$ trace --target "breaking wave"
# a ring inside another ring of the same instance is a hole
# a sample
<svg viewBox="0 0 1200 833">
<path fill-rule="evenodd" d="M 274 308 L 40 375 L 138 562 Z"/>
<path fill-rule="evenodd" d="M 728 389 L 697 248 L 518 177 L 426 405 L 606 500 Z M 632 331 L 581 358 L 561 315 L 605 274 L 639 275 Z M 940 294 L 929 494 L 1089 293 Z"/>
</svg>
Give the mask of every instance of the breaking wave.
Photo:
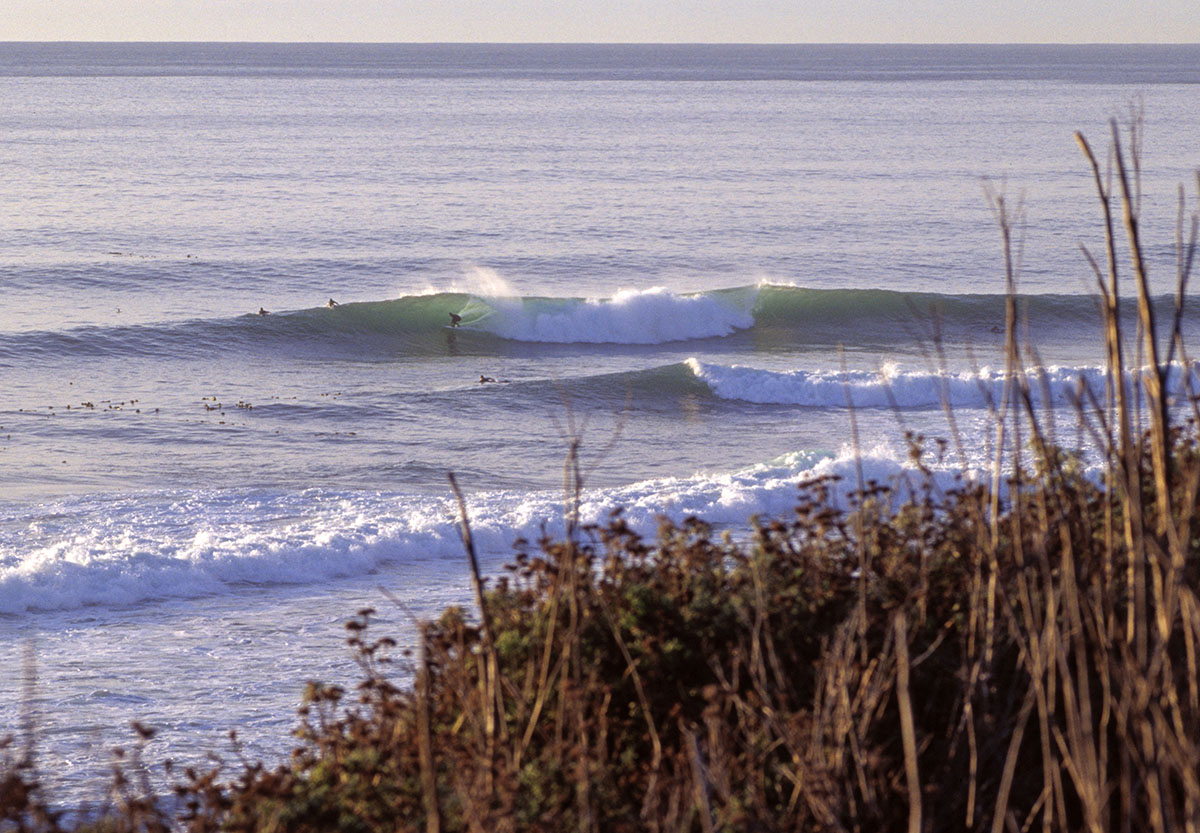
<svg viewBox="0 0 1200 833">
<path fill-rule="evenodd" d="M 890 365 L 876 372 L 856 370 L 843 371 L 813 370 L 773 371 L 748 367 L 710 364 L 691 357 L 684 364 L 719 398 L 755 403 L 817 407 L 908 408 L 927 408 L 945 405 L 957 407 L 983 407 L 1000 402 L 1005 382 L 1005 372 L 984 367 L 976 372 L 947 373 L 900 370 Z M 1082 391 L 1087 388 L 1102 402 L 1104 397 L 1105 371 L 1100 367 L 1052 366 L 1030 373 L 1031 394 L 1036 404 L 1065 405 L 1081 400 Z M 1182 392 L 1185 376 L 1181 366 L 1174 365 L 1168 375 L 1168 389 L 1173 393 Z M 1189 377 L 1193 389 L 1200 390 L 1200 367 L 1192 365 Z"/>
<path fill-rule="evenodd" d="M 157 599 L 203 597 L 251 585 L 311 584 L 369 574 L 387 567 L 436 560 L 460 564 L 463 554 L 453 499 L 358 491 L 310 490 L 301 492 L 236 490 L 70 498 L 51 505 L 8 508 L 0 519 L 0 614 L 71 609 L 91 605 L 124 606 Z M 800 480 L 829 474 L 853 480 L 858 467 L 849 453 L 795 452 L 736 472 L 650 480 L 620 487 L 584 492 L 580 514 L 586 523 L 602 523 L 614 507 L 621 507 L 630 526 L 652 536 L 661 518 L 701 517 L 710 523 L 741 527 L 753 515 L 781 516 L 794 505 Z M 477 492 L 467 499 L 475 545 L 493 567 L 512 554 L 515 539 L 537 540 L 544 531 L 561 533 L 562 497 L 558 492 Z M 882 452 L 861 460 L 867 476 L 883 482 L 906 470 L 901 459 Z"/>
</svg>

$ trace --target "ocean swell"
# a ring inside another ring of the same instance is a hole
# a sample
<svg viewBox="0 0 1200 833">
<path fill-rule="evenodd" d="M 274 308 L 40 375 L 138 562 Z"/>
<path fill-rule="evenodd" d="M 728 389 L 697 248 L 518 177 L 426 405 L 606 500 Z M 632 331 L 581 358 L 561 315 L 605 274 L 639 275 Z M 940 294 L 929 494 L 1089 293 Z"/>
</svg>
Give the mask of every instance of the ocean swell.
<svg viewBox="0 0 1200 833">
<path fill-rule="evenodd" d="M 726 337 L 742 332 L 764 337 L 772 347 L 853 342 L 860 345 L 930 343 L 937 337 L 953 343 L 998 345 L 1003 342 L 1004 295 L 908 293 L 869 289 L 832 290 L 763 284 L 687 293 L 660 288 L 622 290 L 607 298 L 522 296 L 503 292 L 441 292 L 296 310 L 276 310 L 266 317 L 253 314 L 129 325 L 111 324 L 0 333 L 0 362 L 121 355 L 154 357 L 191 356 L 201 352 L 264 353 L 310 351 L 323 355 L 344 352 L 351 355 L 444 354 L 451 338 L 479 353 L 500 352 L 504 341 L 531 345 L 596 344 L 648 346 Z M 1039 344 L 1100 340 L 1096 298 L 1086 295 L 1021 295 L 1022 331 Z M 1165 321 L 1173 315 L 1173 298 L 1155 298 L 1156 308 Z M 1136 326 L 1135 305 L 1127 300 L 1121 310 L 1131 333 Z M 1188 333 L 1197 328 L 1192 315 L 1182 319 Z M 451 328 L 452 314 L 460 317 L 458 328 Z"/>
</svg>

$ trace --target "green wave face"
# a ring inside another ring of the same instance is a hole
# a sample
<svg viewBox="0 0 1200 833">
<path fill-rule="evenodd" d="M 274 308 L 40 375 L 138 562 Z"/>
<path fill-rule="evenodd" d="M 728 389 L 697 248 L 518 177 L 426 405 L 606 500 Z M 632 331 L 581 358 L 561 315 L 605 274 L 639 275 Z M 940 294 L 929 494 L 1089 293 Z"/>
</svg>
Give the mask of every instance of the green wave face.
<svg viewBox="0 0 1200 833">
<path fill-rule="evenodd" d="M 610 345 L 640 348 L 734 338 L 722 349 L 789 350 L 798 345 L 880 347 L 942 341 L 964 345 L 1000 343 L 1004 334 L 1006 300 L 1003 295 L 905 293 L 875 289 L 832 290 L 773 285 L 732 287 L 697 293 L 677 293 L 659 288 L 627 291 L 602 299 L 534 296 L 493 297 L 457 292 L 444 292 L 257 315 L 128 326 L 91 326 L 55 332 L 23 332 L 0 336 L 0 360 L 26 360 L 86 351 L 99 355 L 189 355 L 198 349 L 250 352 L 343 350 L 358 355 L 440 355 L 457 349 L 480 354 L 528 353 L 568 344 L 584 350 Z M 1077 343 L 1099 338 L 1098 299 L 1087 295 L 1021 295 L 1021 338 L 1040 345 Z M 1173 319 L 1173 298 L 1155 298 L 1156 311 L 1163 322 Z M 1136 326 L 1136 304 L 1126 299 L 1121 308 L 1130 333 Z M 1200 335 L 1200 319 L 1184 316 L 1185 338 Z M 455 328 L 451 314 L 460 316 Z"/>
<path fill-rule="evenodd" d="M 611 298 L 493 297 L 456 293 L 410 296 L 394 300 L 345 305 L 334 311 L 310 310 L 299 313 L 315 325 L 334 331 L 351 330 L 399 333 L 429 332 L 449 325 L 451 311 L 461 316 L 460 328 L 518 341 L 550 343 L 663 343 L 717 337 L 757 328 L 792 329 L 815 340 L 821 335 L 846 334 L 848 327 L 867 338 L 908 337 L 913 329 L 936 321 L 945 326 L 987 332 L 1004 325 L 1006 300 L 1003 294 L 952 294 L 899 292 L 877 289 L 820 289 L 766 284 L 732 287 L 696 293 L 675 293 L 659 289 L 623 292 Z M 1044 294 L 1021 296 L 1018 305 L 1027 324 L 1033 328 L 1059 331 L 1063 326 L 1096 328 L 1097 297 L 1086 295 Z M 1162 295 L 1154 304 L 1164 314 L 1173 307 L 1173 299 Z M 1134 315 L 1133 301 L 1124 303 L 1123 314 Z"/>
</svg>

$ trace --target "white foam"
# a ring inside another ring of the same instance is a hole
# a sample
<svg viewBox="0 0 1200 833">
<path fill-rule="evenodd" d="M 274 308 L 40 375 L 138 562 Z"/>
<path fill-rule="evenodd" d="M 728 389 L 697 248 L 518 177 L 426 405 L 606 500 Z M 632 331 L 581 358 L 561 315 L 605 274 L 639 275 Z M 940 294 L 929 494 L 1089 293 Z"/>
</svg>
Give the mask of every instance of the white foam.
<svg viewBox="0 0 1200 833">
<path fill-rule="evenodd" d="M 477 312 L 469 306 L 472 327 L 488 331 L 505 338 L 527 342 L 649 344 L 724 336 L 754 325 L 752 312 L 756 290 L 741 293 L 681 295 L 660 287 L 642 290 L 623 290 L 607 299 L 524 299 L 491 295 L 476 300 L 483 308 Z"/>
<path fill-rule="evenodd" d="M 773 371 L 736 365 L 728 366 L 707 363 L 691 357 L 686 364 L 719 398 L 757 403 L 826 407 L 886 408 L 894 405 L 901 408 L 937 407 L 946 404 L 959 407 L 982 407 L 1001 401 L 1006 375 L 1001 371 L 983 367 L 977 372 L 945 373 L 903 370 L 889 362 L 878 372 L 857 370 L 839 371 Z M 1030 376 L 1031 392 L 1036 403 L 1060 405 L 1071 403 L 1080 390 L 1081 381 L 1103 402 L 1105 375 L 1100 367 L 1052 366 Z M 1179 387 L 1182 376 L 1177 365 L 1170 374 L 1169 385 L 1174 389 Z M 1193 369 L 1193 384 L 1199 378 Z"/>
<path fill-rule="evenodd" d="M 10 510 L 0 522 L 0 613 L 14 614 L 97 605 L 130 605 L 163 598 L 189 598 L 223 593 L 239 586 L 318 583 L 343 577 L 367 575 L 386 564 L 426 563 L 432 560 L 463 558 L 455 507 L 452 499 L 377 493 L 312 490 L 301 492 L 208 492 L 140 495 L 116 500 L 85 496 L 49 506 Z M 854 483 L 857 467 L 851 456 L 798 452 L 738 472 L 646 481 L 619 488 L 585 491 L 580 507 L 584 523 L 603 523 L 614 506 L 624 507 L 626 520 L 641 533 L 652 536 L 662 515 L 678 520 L 693 514 L 715 524 L 743 525 L 751 515 L 784 515 L 794 506 L 798 480 L 832 473 Z M 499 492 L 476 493 L 467 500 L 472 526 L 479 551 L 494 561 L 508 557 L 517 538 L 538 541 L 542 532 L 561 533 L 562 495 L 554 492 Z M 898 456 L 881 452 L 863 459 L 868 476 L 882 481 L 904 470 Z"/>
</svg>

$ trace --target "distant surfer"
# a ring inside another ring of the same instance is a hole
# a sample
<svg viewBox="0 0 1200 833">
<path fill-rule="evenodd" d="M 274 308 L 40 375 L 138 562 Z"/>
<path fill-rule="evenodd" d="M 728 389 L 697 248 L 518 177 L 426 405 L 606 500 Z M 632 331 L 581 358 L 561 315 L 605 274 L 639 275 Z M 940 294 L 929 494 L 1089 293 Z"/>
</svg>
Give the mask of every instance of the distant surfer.
<svg viewBox="0 0 1200 833">
<path fill-rule="evenodd" d="M 270 314 L 265 308 L 261 307 L 260 308 L 257 313 L 260 316 L 265 316 Z"/>
<path fill-rule="evenodd" d="M 450 311 L 449 315 L 451 323 L 450 326 L 453 327 L 459 327 L 461 320 L 461 316 Z"/>
<path fill-rule="evenodd" d="M 329 308 L 333 308 L 339 306 L 338 302 L 337 302 L 331 297 L 328 301 L 326 305 Z"/>
<path fill-rule="evenodd" d="M 479 384 L 494 383 L 499 383 L 506 384 L 510 382 L 510 380 L 504 379 L 498 379 L 491 377 L 486 376 L 481 374 L 479 380 Z"/>
</svg>

